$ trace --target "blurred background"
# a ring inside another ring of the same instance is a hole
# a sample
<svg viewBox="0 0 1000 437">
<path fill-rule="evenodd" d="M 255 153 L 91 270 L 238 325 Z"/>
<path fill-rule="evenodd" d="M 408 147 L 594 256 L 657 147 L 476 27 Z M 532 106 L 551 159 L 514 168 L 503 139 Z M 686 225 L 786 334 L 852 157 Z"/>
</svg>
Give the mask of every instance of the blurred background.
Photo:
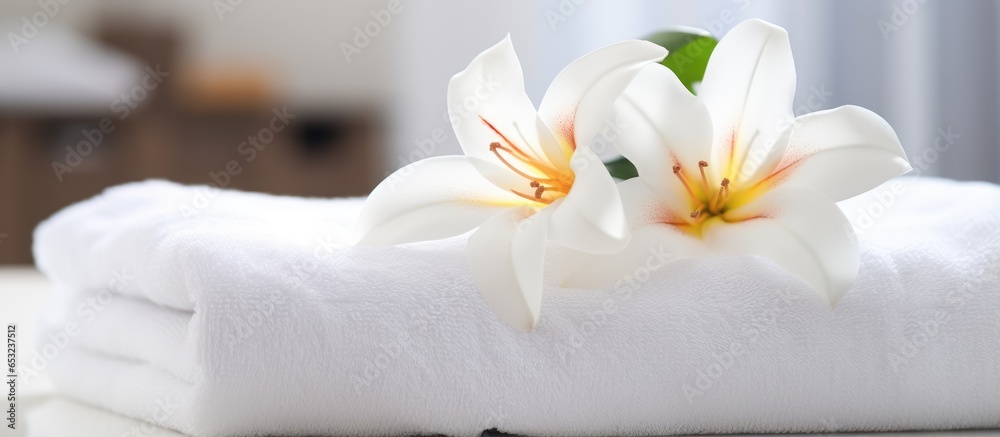
<svg viewBox="0 0 1000 437">
<path fill-rule="evenodd" d="M 591 50 L 619 40 L 640 37 L 676 24 L 703 28 L 719 36 L 741 20 L 760 17 L 785 27 L 790 33 L 798 74 L 797 115 L 850 103 L 865 106 L 884 116 L 896 129 L 919 175 L 1000 182 L 1000 64 L 1000 5 L 997 1 L 873 0 L 742 0 L 661 1 L 531 0 L 480 2 L 431 0 L 299 1 L 227 0 L 6 0 L 0 3 L 0 203 L 0 264 L 29 264 L 33 226 L 62 207 L 101 192 L 107 186 L 149 178 L 292 195 L 319 196 L 362 196 L 393 170 L 423 157 L 460 152 L 448 122 L 445 98 L 448 79 L 466 66 L 473 56 L 510 33 L 522 60 L 529 94 L 537 104 L 551 78 L 570 61 Z"/>
</svg>

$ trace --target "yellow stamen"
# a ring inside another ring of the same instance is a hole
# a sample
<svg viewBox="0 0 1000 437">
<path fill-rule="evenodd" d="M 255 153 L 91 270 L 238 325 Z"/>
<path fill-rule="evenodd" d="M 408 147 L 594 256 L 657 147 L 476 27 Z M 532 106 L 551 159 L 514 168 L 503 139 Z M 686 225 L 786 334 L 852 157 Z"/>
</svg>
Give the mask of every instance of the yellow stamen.
<svg viewBox="0 0 1000 437">
<path fill-rule="evenodd" d="M 695 220 L 695 223 L 701 223 L 709 216 L 702 214 L 702 208 L 700 207 L 694 211 L 690 214 L 690 217 Z"/>
<path fill-rule="evenodd" d="M 698 165 L 701 178 L 701 185 L 699 190 L 696 194 L 691 182 L 679 163 L 672 167 L 673 172 L 685 189 L 695 209 L 690 214 L 690 225 L 697 225 L 712 217 L 723 213 L 730 197 L 730 179 L 725 177 L 721 181 L 714 189 L 709 183 L 708 175 L 705 170 L 708 166 L 708 161 L 699 161 Z"/>
<path fill-rule="evenodd" d="M 515 146 L 505 147 L 499 142 L 491 142 L 489 146 L 490 151 L 507 167 L 513 172 L 529 181 L 529 187 L 534 188 L 533 195 L 526 194 L 512 189 L 511 192 L 523 198 L 542 203 L 549 204 L 559 196 L 549 196 L 549 198 L 543 198 L 544 192 L 551 192 L 566 195 L 573 183 L 572 175 L 568 176 L 540 162 L 537 158 L 531 157 Z M 531 168 L 547 176 L 541 177 L 529 174 L 513 164 L 519 162 L 526 167 Z M 510 157 L 517 161 L 512 162 L 499 152 L 504 151 Z"/>
<path fill-rule="evenodd" d="M 704 192 L 707 197 L 711 192 L 706 174 L 704 169 L 709 165 L 706 161 L 699 161 L 699 169 L 703 185 Z"/>
<path fill-rule="evenodd" d="M 549 204 L 553 201 L 552 200 L 544 199 L 519 192 L 515 190 L 509 190 L 514 194 L 531 201 Z"/>
<path fill-rule="evenodd" d="M 693 191 L 684 177 L 681 173 L 681 165 L 673 165 L 673 172 L 677 177 L 680 181 L 688 193 L 691 199 L 696 201 L 700 208 L 701 202 L 696 199 L 699 199 L 695 195 Z"/>
<path fill-rule="evenodd" d="M 719 208 L 721 209 L 724 204 L 728 201 L 729 197 L 729 188 L 730 180 L 724 177 L 721 183 L 721 188 L 720 190 L 722 193 L 720 197 Z"/>
<path fill-rule="evenodd" d="M 728 191 L 729 179 L 724 177 L 721 183 L 721 187 L 714 194 L 710 203 L 712 212 L 718 213 L 728 198 Z"/>
<path fill-rule="evenodd" d="M 545 190 L 545 187 L 543 186 L 538 186 L 536 189 L 535 193 L 535 197 L 539 199 L 540 199 L 542 195 Z"/>
<path fill-rule="evenodd" d="M 490 144 L 490 151 L 506 166 L 519 175 L 527 179 L 538 182 L 553 183 L 557 182 L 555 179 L 541 178 L 526 173 L 517 168 L 501 155 L 498 151 L 504 151 L 510 154 L 514 157 L 520 159 L 512 150 L 500 145 L 500 142 L 494 142 Z M 521 160 L 524 162 L 531 162 L 529 161 Z"/>
</svg>

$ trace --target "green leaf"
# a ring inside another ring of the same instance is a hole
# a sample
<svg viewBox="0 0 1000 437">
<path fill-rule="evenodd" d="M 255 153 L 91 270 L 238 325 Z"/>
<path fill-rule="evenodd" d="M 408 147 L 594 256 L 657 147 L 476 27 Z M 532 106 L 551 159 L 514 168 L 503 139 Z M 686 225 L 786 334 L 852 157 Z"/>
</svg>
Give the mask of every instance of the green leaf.
<svg viewBox="0 0 1000 437">
<path fill-rule="evenodd" d="M 620 157 L 610 162 L 606 162 L 605 165 L 612 177 L 624 180 L 633 178 L 638 176 L 637 169 L 629 160 L 624 157 Z"/>
<path fill-rule="evenodd" d="M 702 81 L 709 58 L 718 42 L 709 32 L 699 29 L 680 26 L 676 26 L 643 38 L 665 48 L 669 51 L 668 56 L 660 63 L 675 73 L 679 80 L 690 92 L 694 93 L 694 85 Z M 629 179 L 638 176 L 636 168 L 631 162 L 624 157 L 605 163 L 610 174 L 614 177 L 620 179 Z"/>
<path fill-rule="evenodd" d="M 673 27 L 667 30 L 646 37 L 645 39 L 662 46 L 668 50 L 670 54 L 660 63 L 674 72 L 684 86 L 694 94 L 694 85 L 702 80 L 710 56 L 718 42 L 713 36 L 706 31 L 694 28 L 682 27 Z"/>
</svg>

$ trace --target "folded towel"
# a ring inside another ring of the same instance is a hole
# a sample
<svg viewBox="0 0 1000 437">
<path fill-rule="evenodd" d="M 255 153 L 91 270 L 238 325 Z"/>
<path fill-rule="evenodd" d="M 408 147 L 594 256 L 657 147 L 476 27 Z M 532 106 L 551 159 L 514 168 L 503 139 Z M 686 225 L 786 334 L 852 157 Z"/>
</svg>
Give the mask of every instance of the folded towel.
<svg viewBox="0 0 1000 437">
<path fill-rule="evenodd" d="M 160 428 L 150 423 L 128 418 L 62 398 L 47 399 L 28 410 L 25 419 L 25 428 L 30 431 L 30 437 L 183 437 L 182 434 Z"/>
<path fill-rule="evenodd" d="M 465 236 L 393 247 L 352 247 L 347 241 L 362 200 L 301 199 L 182 186 L 156 180 L 122 186 L 56 214 L 37 229 L 35 253 L 39 268 L 57 284 L 57 294 L 45 312 L 46 342 L 68 339 L 44 370 L 62 392 L 85 402 L 195 436 L 477 434 L 491 428 L 518 434 L 584 435 L 940 429 L 1000 426 L 1000 188 L 995 185 L 927 179 L 894 181 L 841 205 L 860 233 L 862 260 L 857 282 L 836 308 L 766 259 L 749 256 L 726 256 L 662 264 L 671 248 L 651 252 L 647 263 L 609 290 L 559 289 L 554 273 L 547 278 L 541 319 L 533 333 L 522 333 L 499 320 L 475 289 L 464 256 Z"/>
</svg>

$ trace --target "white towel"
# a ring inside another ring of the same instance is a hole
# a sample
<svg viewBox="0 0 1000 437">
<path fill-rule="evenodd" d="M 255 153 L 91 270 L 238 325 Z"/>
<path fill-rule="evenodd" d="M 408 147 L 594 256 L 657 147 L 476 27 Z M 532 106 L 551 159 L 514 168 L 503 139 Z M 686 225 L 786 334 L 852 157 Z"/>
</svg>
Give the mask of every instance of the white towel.
<svg viewBox="0 0 1000 437">
<path fill-rule="evenodd" d="M 25 417 L 25 429 L 30 431 L 26 437 L 185 437 L 181 434 L 161 428 L 149 423 L 128 418 L 62 398 L 51 398 L 42 401 L 28 410 Z"/>
<path fill-rule="evenodd" d="M 724 256 L 659 265 L 660 252 L 612 290 L 569 290 L 556 287 L 556 256 L 550 257 L 541 319 L 533 333 L 520 333 L 497 318 L 474 287 L 464 256 L 465 237 L 393 247 L 353 247 L 345 243 L 362 200 L 299 199 L 183 186 L 157 181 L 123 185 L 59 213 L 38 227 L 35 251 L 38 265 L 59 287 L 44 319 L 55 343 L 71 322 L 77 327 L 45 370 L 62 392 L 88 403 L 200 437 L 247 435 L 391 435 L 437 433 L 471 436 L 487 429 L 534 435 L 638 435 L 686 433 L 837 431 L 1000 427 L 1000 187 L 929 179 L 894 181 L 842 206 L 860 232 L 862 263 L 856 283 L 834 311 L 809 288 L 765 259 L 749 256 Z"/>
</svg>

